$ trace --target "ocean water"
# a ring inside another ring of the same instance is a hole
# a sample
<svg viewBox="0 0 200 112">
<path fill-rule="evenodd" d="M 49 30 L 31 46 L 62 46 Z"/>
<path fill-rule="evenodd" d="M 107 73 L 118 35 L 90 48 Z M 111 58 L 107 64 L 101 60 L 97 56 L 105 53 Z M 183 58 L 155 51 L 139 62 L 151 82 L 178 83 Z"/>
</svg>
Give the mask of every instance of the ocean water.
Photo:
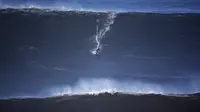
<svg viewBox="0 0 200 112">
<path fill-rule="evenodd" d="M 198 70 L 199 62 L 198 56 L 200 29 L 200 15 L 197 13 L 179 13 L 139 12 L 96 11 L 92 10 L 81 11 L 77 10 L 50 9 L 32 8 L 4 8 L 0 10 L 0 16 L 1 58 L 1 85 L 0 90 L 3 90 L 0 96 L 42 96 L 79 93 L 95 93 L 107 91 L 111 92 L 115 91 L 133 93 L 157 93 L 161 94 L 174 93 L 192 93 L 200 91 Z M 98 48 L 98 56 L 95 55 Z"/>
</svg>

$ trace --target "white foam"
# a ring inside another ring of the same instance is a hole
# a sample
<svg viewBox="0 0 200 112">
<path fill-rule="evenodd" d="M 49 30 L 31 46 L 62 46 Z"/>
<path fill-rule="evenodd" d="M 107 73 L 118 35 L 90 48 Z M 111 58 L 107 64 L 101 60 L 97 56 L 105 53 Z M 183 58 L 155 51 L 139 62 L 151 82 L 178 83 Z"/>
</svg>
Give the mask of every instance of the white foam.
<svg viewBox="0 0 200 112">
<path fill-rule="evenodd" d="M 124 81 L 120 81 L 120 82 L 113 79 L 105 78 L 97 78 L 99 79 L 93 78 L 85 78 L 78 80 L 73 86 L 67 85 L 65 85 L 57 87 L 54 87 L 49 90 L 50 92 L 50 96 L 60 96 L 67 94 L 71 95 L 78 94 L 97 94 L 105 92 L 111 93 L 118 92 L 129 94 L 152 94 L 150 93 L 159 94 L 164 94 L 171 91 L 165 91 L 163 87 L 157 84 L 145 83 L 144 83 L 140 81 L 127 81 L 129 80 Z M 178 93 L 178 90 L 173 91 L 172 89 L 171 92 L 176 93 Z"/>
<path fill-rule="evenodd" d="M 181 89 L 181 87 L 177 85 L 163 85 L 154 83 L 139 81 L 141 80 L 120 80 L 120 81 L 110 78 L 80 78 L 77 82 L 72 85 L 68 85 L 56 86 L 49 89 L 48 90 L 49 96 L 59 96 L 66 95 L 87 94 L 97 94 L 106 92 L 110 93 L 114 93 L 118 92 L 126 94 L 158 94 L 170 96 L 175 96 L 186 97 L 187 95 L 188 94 L 195 93 L 195 91 L 199 91 L 200 89 L 198 88 L 193 88 L 191 85 L 190 88 L 192 90 L 188 91 L 186 88 L 185 90 Z"/>
<path fill-rule="evenodd" d="M 20 4 L 19 5 L 5 4 L 1 3 L 1 0 L 0 2 L 0 9 L 5 9 L 9 8 L 18 9 L 22 10 L 26 8 L 27 9 L 35 8 L 38 9 L 49 11 L 79 11 L 96 12 L 107 12 L 124 13 L 134 12 L 151 13 L 200 13 L 200 9 L 184 8 L 155 8 L 157 7 L 149 8 L 148 7 L 140 8 L 132 7 L 132 9 L 128 8 L 120 8 L 114 7 L 116 8 L 110 7 L 105 8 L 87 7 L 83 7 L 79 4 L 61 3 L 55 3 L 51 5 L 41 5 L 32 3 Z"/>
</svg>

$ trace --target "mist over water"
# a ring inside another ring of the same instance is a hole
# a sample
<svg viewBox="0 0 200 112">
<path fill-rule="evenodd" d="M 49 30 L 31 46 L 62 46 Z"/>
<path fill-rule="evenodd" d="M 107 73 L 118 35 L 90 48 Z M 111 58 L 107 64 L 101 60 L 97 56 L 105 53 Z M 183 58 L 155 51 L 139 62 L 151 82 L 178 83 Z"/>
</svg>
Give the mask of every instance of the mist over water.
<svg viewBox="0 0 200 112">
<path fill-rule="evenodd" d="M 147 82 L 139 80 L 117 80 L 110 78 L 80 78 L 79 80 L 72 85 L 65 85 L 57 87 L 54 87 L 49 90 L 48 89 L 50 96 L 54 96 L 67 94 L 71 95 L 69 94 L 96 94 L 104 92 L 110 92 L 108 93 L 118 92 L 130 94 L 161 94 L 165 95 L 174 94 L 186 94 L 198 92 L 200 89 L 200 87 L 195 84 L 197 86 L 192 85 L 193 81 L 187 86 L 183 86 L 175 84 L 166 84 L 168 85 L 162 84 L 164 85 L 161 84 L 149 82 Z M 187 90 L 190 89 L 190 91 Z"/>
<path fill-rule="evenodd" d="M 179 84 L 161 84 L 150 82 L 139 80 L 122 80 L 111 78 L 79 78 L 74 84 L 70 85 L 65 84 L 57 86 L 51 86 L 45 89 L 44 89 L 36 94 L 17 94 L 12 96 L 0 97 L 5 99 L 10 98 L 42 98 L 55 96 L 72 95 L 92 94 L 93 95 L 106 92 L 110 93 L 114 93 L 119 92 L 125 94 L 131 94 L 135 95 L 146 94 L 152 94 L 171 95 L 182 95 L 196 93 L 200 91 L 199 80 L 191 80 L 189 83 L 181 85 Z"/>
</svg>

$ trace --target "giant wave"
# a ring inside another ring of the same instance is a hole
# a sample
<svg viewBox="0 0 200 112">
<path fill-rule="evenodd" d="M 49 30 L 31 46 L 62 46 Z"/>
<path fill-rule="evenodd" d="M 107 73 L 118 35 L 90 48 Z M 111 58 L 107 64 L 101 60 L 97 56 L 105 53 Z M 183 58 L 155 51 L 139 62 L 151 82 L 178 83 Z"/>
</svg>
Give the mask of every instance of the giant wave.
<svg viewBox="0 0 200 112">
<path fill-rule="evenodd" d="M 140 82 L 142 81 L 130 82 L 132 81 L 128 82 L 127 81 L 121 82 L 111 79 L 92 79 L 88 79 L 78 80 L 74 86 L 69 85 L 65 85 L 57 87 L 56 86 L 46 90 L 49 96 L 68 94 L 90 93 L 112 92 L 114 91 L 116 92 L 137 93 L 156 93 L 160 94 L 173 93 L 186 93 L 186 91 L 180 91 L 176 88 L 170 86 L 166 86 L 166 87 L 156 84 L 146 83 Z M 110 23 L 106 23 L 105 26 L 101 27 L 96 26 L 99 30 L 94 34 L 93 39 L 94 41 L 100 34 L 100 39 L 102 39 L 105 34 L 108 30 L 104 30 L 108 28 L 110 29 L 112 24 L 114 24 L 115 18 L 115 16 L 109 16 L 109 14 L 116 14 L 116 16 L 120 16 L 129 15 L 132 13 L 142 15 L 157 15 L 168 16 L 168 15 L 162 14 L 157 14 L 161 12 L 159 11 L 150 11 L 151 13 L 147 12 L 149 11 L 144 11 L 146 13 L 142 13 L 143 11 L 133 11 L 135 12 L 129 11 L 124 11 L 108 10 L 104 10 L 82 9 L 71 9 L 63 7 L 59 8 L 40 7 L 38 6 L 30 5 L 32 6 L 11 7 L 5 7 L 1 9 L 0 8 L 0 13 L 5 14 L 9 14 L 16 13 L 20 15 L 27 15 L 36 14 L 40 16 L 43 15 L 56 15 L 60 16 L 65 15 L 63 16 L 70 15 L 80 15 L 78 16 L 85 15 L 93 15 L 98 16 L 102 16 L 105 21 Z M 170 15 L 169 16 L 182 17 L 187 16 L 187 11 L 182 14 L 178 11 L 177 10 L 175 14 L 168 14 Z M 195 86 L 190 92 L 195 92 L 199 90 L 199 89 L 200 88 Z M 138 85 L 134 87 L 129 87 L 130 83 L 132 85 Z M 162 13 L 172 13 L 167 11 Z M 106 31 L 102 35 L 101 31 Z M 107 81 L 107 82 L 102 84 L 103 81 Z M 98 43 L 98 39 L 96 43 Z M 23 96 L 22 94 L 20 97 Z M 109 17 L 111 18 L 106 18 Z M 194 84 L 197 85 L 199 84 Z"/>
</svg>

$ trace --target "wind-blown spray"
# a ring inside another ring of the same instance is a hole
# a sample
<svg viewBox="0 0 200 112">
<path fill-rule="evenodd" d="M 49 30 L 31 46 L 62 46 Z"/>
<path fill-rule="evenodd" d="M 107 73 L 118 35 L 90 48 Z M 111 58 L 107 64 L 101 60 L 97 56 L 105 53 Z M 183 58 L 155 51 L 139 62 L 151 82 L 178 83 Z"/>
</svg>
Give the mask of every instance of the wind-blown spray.
<svg viewBox="0 0 200 112">
<path fill-rule="evenodd" d="M 114 24 L 114 21 L 116 17 L 116 13 L 108 13 L 108 15 L 107 15 L 102 27 L 100 29 L 99 26 L 100 28 L 99 21 L 100 20 L 97 20 L 96 33 L 93 37 L 94 39 L 94 43 L 96 44 L 95 48 L 92 49 L 91 52 L 94 56 L 95 55 L 99 53 L 101 51 L 102 47 L 101 41 L 105 35 L 110 29 L 111 25 Z"/>
</svg>

